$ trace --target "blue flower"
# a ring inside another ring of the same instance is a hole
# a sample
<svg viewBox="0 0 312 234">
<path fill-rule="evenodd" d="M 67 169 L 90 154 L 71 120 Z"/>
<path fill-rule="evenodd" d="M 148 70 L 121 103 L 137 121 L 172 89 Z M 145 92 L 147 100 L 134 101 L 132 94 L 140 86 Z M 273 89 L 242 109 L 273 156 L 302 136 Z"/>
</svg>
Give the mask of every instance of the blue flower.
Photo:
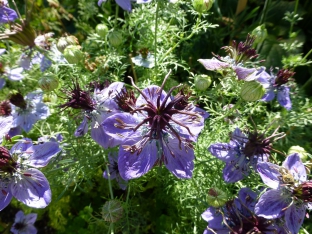
<svg viewBox="0 0 312 234">
<path fill-rule="evenodd" d="M 24 139 L 13 146 L 9 152 L 5 147 L 0 147 L 0 191 L 1 189 L 0 198 L 0 210 L 4 209 L 10 202 L 13 197 L 28 206 L 36 208 L 44 208 L 51 202 L 51 192 L 49 184 L 43 173 L 36 168 L 43 167 L 47 165 L 51 158 L 61 151 L 57 142 L 48 142 L 38 145 L 34 145 L 30 139 Z"/>
<path fill-rule="evenodd" d="M 269 190 L 262 194 L 258 202 L 255 207 L 255 213 L 259 216 L 269 219 L 284 218 L 286 227 L 294 234 L 298 233 L 306 214 L 306 209 L 312 210 L 312 182 L 307 180 L 307 176 L 305 167 L 297 153 L 293 153 L 287 157 L 281 166 L 276 165 L 268 162 L 263 162 L 258 164 L 257 168 L 263 182 L 272 189 Z"/>
<path fill-rule="evenodd" d="M 8 7 L 7 6 L 7 1 L 5 2 L 0 2 L 0 23 L 8 23 L 12 21 L 13 21 L 18 18 L 16 11 L 15 11 L 12 9 Z"/>
<path fill-rule="evenodd" d="M 39 91 L 35 91 L 26 95 L 25 100 L 21 94 L 15 94 L 11 95 L 10 100 L 12 104 L 12 110 L 13 122 L 12 127 L 21 127 L 25 132 L 29 132 L 34 124 L 39 120 L 46 119 L 50 114 L 49 109 L 42 101 L 43 93 Z"/>
<path fill-rule="evenodd" d="M 131 4 L 131 0 L 116 0 L 116 3 L 123 9 L 127 11 L 131 12 L 132 9 Z M 148 3 L 152 1 L 153 0 L 137 0 L 138 5 L 139 4 L 144 3 Z M 98 2 L 98 6 L 101 6 L 102 3 L 107 1 L 105 0 L 99 0 Z"/>
<path fill-rule="evenodd" d="M 13 234 L 35 234 L 37 233 L 37 229 L 35 228 L 34 224 L 37 218 L 37 214 L 33 213 L 27 214 L 29 215 L 24 215 L 23 211 L 18 211 L 15 216 L 15 220 L 10 230 Z"/>
<path fill-rule="evenodd" d="M 185 95 L 178 95 L 172 98 L 171 92 L 178 87 L 172 87 L 168 93 L 164 92 L 162 87 L 151 85 L 141 91 L 132 81 L 132 86 L 136 88 L 141 94 L 137 99 L 134 106 L 130 106 L 130 113 L 118 113 L 108 118 L 102 123 L 104 130 L 120 144 L 119 151 L 118 167 L 121 177 L 126 180 L 137 178 L 145 174 L 155 166 L 163 164 L 178 178 L 191 178 L 194 165 L 194 153 L 192 143 L 196 141 L 199 134 L 204 126 L 204 116 L 206 112 L 187 102 Z M 168 74 L 164 81 L 168 78 Z"/>
</svg>

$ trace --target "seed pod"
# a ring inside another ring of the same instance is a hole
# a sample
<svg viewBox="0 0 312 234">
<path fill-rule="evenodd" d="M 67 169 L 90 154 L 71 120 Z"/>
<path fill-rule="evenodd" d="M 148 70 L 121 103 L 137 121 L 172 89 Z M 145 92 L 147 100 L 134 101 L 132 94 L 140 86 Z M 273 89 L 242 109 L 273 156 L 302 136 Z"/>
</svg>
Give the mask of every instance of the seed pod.
<svg viewBox="0 0 312 234">
<path fill-rule="evenodd" d="M 263 42 L 266 38 L 268 34 L 264 24 L 261 25 L 257 27 L 252 31 L 251 35 L 255 37 L 254 45 L 256 45 Z"/>
<path fill-rule="evenodd" d="M 102 208 L 102 218 L 106 221 L 111 222 L 115 222 L 119 220 L 122 217 L 123 213 L 123 208 L 121 205 L 120 201 L 116 200 L 110 200 L 105 203 Z"/>
<path fill-rule="evenodd" d="M 47 76 L 43 76 L 38 82 L 40 88 L 44 91 L 45 91 L 49 92 L 54 90 L 58 87 L 59 83 L 59 82 L 56 76 L 52 75 L 45 75 Z"/>
<path fill-rule="evenodd" d="M 58 50 L 63 53 L 66 47 L 70 45 L 79 45 L 79 43 L 78 39 L 74 36 L 71 35 L 71 36 L 60 37 L 57 43 L 57 45 L 56 45 Z"/>
<path fill-rule="evenodd" d="M 302 147 L 298 146 L 291 146 L 288 151 L 287 155 L 293 154 L 294 153 L 298 153 L 302 161 L 305 162 L 308 160 L 308 154 L 306 150 Z"/>
<path fill-rule="evenodd" d="M 263 97 L 263 96 L 265 93 L 265 88 L 259 82 L 255 81 L 250 81 L 244 83 L 241 89 L 241 93 L 240 94 L 243 100 L 248 101 L 256 101 Z"/>
<path fill-rule="evenodd" d="M 220 189 L 216 188 L 210 188 L 208 192 L 207 200 L 209 204 L 210 205 L 217 208 L 222 206 L 227 202 L 228 198 L 227 194 Z"/>
<path fill-rule="evenodd" d="M 97 34 L 101 37 L 101 38 L 106 39 L 106 35 L 107 35 L 109 30 L 107 26 L 104 24 L 98 24 L 95 29 Z"/>
<path fill-rule="evenodd" d="M 114 47 L 119 47 L 119 45 L 121 45 L 123 41 L 122 34 L 121 32 L 117 31 L 113 31 L 109 33 L 108 36 L 108 40 L 110 44 Z"/>
<path fill-rule="evenodd" d="M 199 13 L 203 13 L 209 11 L 212 6 L 214 2 L 214 0 L 193 0 L 193 6 L 195 10 Z"/>
<path fill-rule="evenodd" d="M 74 45 L 70 45 L 66 47 L 64 51 L 64 56 L 67 61 L 72 64 L 79 64 L 83 59 L 84 55 L 80 48 L 80 46 Z"/>
<path fill-rule="evenodd" d="M 204 91 L 210 86 L 212 81 L 211 80 L 210 76 L 206 75 L 197 75 L 194 80 L 195 82 L 195 88 L 200 91 Z"/>
</svg>

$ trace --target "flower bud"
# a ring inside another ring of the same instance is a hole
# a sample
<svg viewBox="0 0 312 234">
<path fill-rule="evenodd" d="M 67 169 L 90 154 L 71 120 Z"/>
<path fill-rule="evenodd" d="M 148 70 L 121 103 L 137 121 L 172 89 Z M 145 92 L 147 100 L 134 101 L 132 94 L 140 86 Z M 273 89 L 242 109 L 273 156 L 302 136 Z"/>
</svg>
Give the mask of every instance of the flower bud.
<svg viewBox="0 0 312 234">
<path fill-rule="evenodd" d="M 227 202 L 228 198 L 227 199 L 227 194 L 221 190 L 217 188 L 210 188 L 208 192 L 208 195 L 207 200 L 209 204 L 210 205 L 217 208 L 222 206 Z"/>
<path fill-rule="evenodd" d="M 112 200 L 108 201 L 103 205 L 101 215 L 102 213 L 102 218 L 106 221 L 111 222 L 115 222 L 119 220 L 122 217 L 123 213 L 123 208 L 121 205 L 120 201 L 116 200 Z"/>
<path fill-rule="evenodd" d="M 117 47 L 122 44 L 123 40 L 122 35 L 122 33 L 118 31 L 113 31 L 108 34 L 108 38 L 109 42 L 112 46 Z"/>
<path fill-rule="evenodd" d="M 303 162 L 307 161 L 308 159 L 308 154 L 304 148 L 299 146 L 291 146 L 288 151 L 287 155 L 293 154 L 294 153 L 298 153 L 299 156 Z"/>
<path fill-rule="evenodd" d="M 268 34 L 264 24 L 261 25 L 257 27 L 252 31 L 251 35 L 255 37 L 254 45 L 256 45 L 262 43 L 266 38 Z"/>
<path fill-rule="evenodd" d="M 44 91 L 45 91 L 49 92 L 54 90 L 58 87 L 59 83 L 59 82 L 56 76 L 52 75 L 46 75 L 42 77 L 38 82 L 40 88 Z"/>
<path fill-rule="evenodd" d="M 243 100 L 248 101 L 256 101 L 263 97 L 263 96 L 265 93 L 265 88 L 259 82 L 255 81 L 250 81 L 244 83 L 241 89 L 241 93 L 240 94 Z"/>
<path fill-rule="evenodd" d="M 211 80 L 210 76 L 206 75 L 197 75 L 194 80 L 195 84 L 195 88 L 200 91 L 204 91 L 210 86 L 212 81 Z"/>
<path fill-rule="evenodd" d="M 95 29 L 97 34 L 101 37 L 101 38 L 106 39 L 106 35 L 107 35 L 109 30 L 107 26 L 104 24 L 98 24 Z"/>
<path fill-rule="evenodd" d="M 70 45 L 79 45 L 79 43 L 78 39 L 74 36 L 65 36 L 67 37 L 62 37 L 58 39 L 57 46 L 56 44 L 58 50 L 63 53 L 66 47 Z"/>
<path fill-rule="evenodd" d="M 70 45 L 66 47 L 64 51 L 64 56 L 67 61 L 72 64 L 76 64 L 80 63 L 83 59 L 84 55 L 80 48 L 80 46 L 74 45 Z"/>
<path fill-rule="evenodd" d="M 203 13 L 209 11 L 212 6 L 214 2 L 214 0 L 193 0 L 193 6 L 195 10 L 199 13 Z"/>
</svg>

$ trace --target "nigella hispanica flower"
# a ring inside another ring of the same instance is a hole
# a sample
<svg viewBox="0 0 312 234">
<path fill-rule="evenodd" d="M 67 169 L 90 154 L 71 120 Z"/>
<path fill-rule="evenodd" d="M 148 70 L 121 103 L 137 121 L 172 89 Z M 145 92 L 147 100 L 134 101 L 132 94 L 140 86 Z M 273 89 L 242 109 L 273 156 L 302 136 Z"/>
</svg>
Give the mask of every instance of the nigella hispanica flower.
<svg viewBox="0 0 312 234">
<path fill-rule="evenodd" d="M 0 0 L 0 23 L 8 23 L 13 21 L 18 18 L 16 11 L 8 7 L 8 3 L 7 0 Z"/>
<path fill-rule="evenodd" d="M 289 96 L 289 92 L 290 88 L 289 87 L 285 85 L 295 73 L 285 69 L 280 69 L 277 74 L 276 76 L 271 74 L 271 76 L 267 74 L 267 76 L 258 78 L 258 81 L 264 85 L 264 86 L 267 90 L 266 94 L 262 97 L 262 100 L 267 102 L 272 101 L 277 95 L 277 99 L 280 105 L 288 110 L 290 110 L 292 106 L 291 101 Z"/>
<path fill-rule="evenodd" d="M 274 219 L 284 217 L 286 225 L 290 231 L 294 234 L 298 233 L 301 226 L 304 220 L 307 209 L 311 210 L 312 206 L 312 181 L 307 181 L 307 177 L 306 170 L 298 154 L 294 153 L 287 157 L 281 166 L 276 165 L 268 162 L 263 162 L 258 164 L 258 171 L 264 183 L 271 188 L 272 188 L 261 195 L 258 202 L 255 207 L 255 213 L 259 216 L 269 219 Z"/>
<path fill-rule="evenodd" d="M 251 233 L 249 234 L 258 233 L 274 234 L 277 233 L 288 233 L 286 232 L 278 232 L 285 230 L 276 224 L 274 220 L 269 220 L 262 217 L 256 216 L 254 212 L 254 208 L 257 200 L 257 194 L 248 188 L 242 188 L 239 192 L 238 198 L 227 202 L 223 207 L 219 208 L 209 207 L 202 215 L 203 219 L 208 222 L 207 228 L 204 232 L 204 234 L 242 234 Z"/>
<path fill-rule="evenodd" d="M 106 169 L 103 173 L 103 177 L 106 179 L 110 179 L 111 180 L 115 179 L 118 183 L 120 188 L 124 191 L 127 187 L 128 182 L 125 180 L 121 178 L 118 167 L 118 152 L 108 153 L 108 159 L 109 163 L 108 168 L 108 172 Z"/>
<path fill-rule="evenodd" d="M 25 132 L 29 132 L 34 124 L 39 120 L 46 119 L 50 115 L 49 108 L 42 101 L 43 93 L 39 91 L 37 91 L 27 94 L 25 98 L 19 93 L 15 93 L 11 95 L 9 99 L 12 105 L 12 110 L 13 122 L 12 126 L 13 128 L 17 127 L 21 127 Z"/>
<path fill-rule="evenodd" d="M 160 87 L 153 85 L 149 86 L 143 90 L 140 90 L 131 79 L 133 88 L 134 87 L 139 91 L 140 95 L 137 99 L 135 105 L 130 113 L 118 113 L 106 119 L 103 123 L 106 133 L 120 142 L 118 166 L 121 177 L 126 180 L 137 178 L 145 174 L 155 166 L 163 164 L 178 178 L 192 178 L 194 154 L 192 143 L 196 141 L 197 137 L 204 126 L 204 114 L 207 113 L 190 103 L 185 103 L 186 96 L 181 94 L 172 98 L 171 93 L 180 86 L 173 87 L 167 94 L 163 89 L 164 84 Z M 179 105 L 183 99 L 185 106 Z M 164 80 L 164 83 L 169 75 L 169 73 Z"/>
<path fill-rule="evenodd" d="M 69 108 L 78 109 L 82 110 L 84 117 L 82 122 L 75 132 L 76 137 L 82 136 L 86 134 L 88 130 L 88 123 L 91 122 L 91 137 L 100 145 L 105 148 L 111 147 L 114 140 L 105 133 L 101 125 L 102 122 L 108 117 L 116 113 L 120 112 L 118 106 L 115 101 L 116 96 L 124 87 L 124 83 L 120 82 L 115 82 L 109 85 L 107 83 L 103 86 L 95 83 L 94 88 L 95 86 L 93 98 L 88 91 L 84 91 L 80 88 L 79 84 L 74 84 L 74 88 L 70 91 L 67 91 L 68 96 L 69 94 L 68 102 L 59 107 L 65 108 Z"/>
<path fill-rule="evenodd" d="M 19 211 L 16 213 L 15 220 L 15 221 L 10 230 L 13 234 L 35 234 L 37 233 L 37 229 L 35 228 L 34 224 L 37 218 L 37 214 L 33 213 L 27 214 L 29 215 L 24 215 L 23 211 Z"/>
<path fill-rule="evenodd" d="M 265 132 L 261 134 L 256 131 L 248 133 L 248 136 L 241 132 L 240 128 L 236 128 L 232 135 L 229 143 L 216 143 L 211 145 L 208 149 L 212 155 L 225 162 L 226 164 L 223 170 L 223 176 L 225 181 L 231 183 L 236 182 L 242 179 L 249 174 L 251 165 L 256 171 L 257 163 L 264 161 L 268 161 L 271 151 L 275 149 L 272 148 L 272 140 L 277 140 L 284 136 L 284 133 L 275 134 L 278 129 L 275 130 L 273 134 L 269 137 L 265 137 Z"/>
<path fill-rule="evenodd" d="M 61 151 L 57 142 L 46 142 L 35 146 L 30 139 L 24 139 L 13 146 L 10 151 L 4 147 L 0 146 L 0 191 L 1 189 L 0 198 L 0 210 L 4 209 L 10 202 L 13 196 L 18 200 L 28 206 L 36 208 L 44 208 L 51 202 L 51 192 L 49 184 L 46 178 L 42 172 L 36 169 L 47 165 L 51 158 Z"/>
<path fill-rule="evenodd" d="M 131 4 L 131 0 L 116 0 L 116 3 L 124 10 L 131 12 L 132 9 Z M 148 3 L 152 1 L 150 0 L 136 0 L 136 3 L 140 4 L 143 3 Z M 99 0 L 98 2 L 98 6 L 101 6 L 102 3 L 108 1 L 106 0 Z"/>
</svg>

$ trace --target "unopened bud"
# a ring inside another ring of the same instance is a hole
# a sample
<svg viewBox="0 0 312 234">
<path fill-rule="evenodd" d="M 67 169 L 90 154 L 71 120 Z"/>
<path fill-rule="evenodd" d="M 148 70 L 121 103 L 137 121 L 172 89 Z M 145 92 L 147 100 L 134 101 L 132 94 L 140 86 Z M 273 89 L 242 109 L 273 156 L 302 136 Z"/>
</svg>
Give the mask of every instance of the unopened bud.
<svg viewBox="0 0 312 234">
<path fill-rule="evenodd" d="M 212 81 L 211 80 L 210 76 L 206 75 L 197 75 L 194 80 L 195 86 L 196 89 L 200 91 L 204 91 L 210 86 Z"/>
<path fill-rule="evenodd" d="M 113 31 L 108 34 L 108 39 L 110 44 L 115 47 L 119 47 L 119 45 L 121 45 L 123 41 L 122 34 L 121 32 L 117 31 Z"/>
<path fill-rule="evenodd" d="M 44 91 L 45 91 L 49 92 L 54 90 L 58 87 L 59 83 L 59 82 L 56 76 L 52 75 L 46 75 L 42 77 L 38 82 L 40 88 Z"/>
<path fill-rule="evenodd" d="M 259 82 L 255 81 L 250 81 L 244 83 L 241 89 L 241 93 L 240 94 L 243 100 L 248 101 L 256 101 L 263 97 L 263 96 L 265 93 L 265 88 Z"/>
<path fill-rule="evenodd" d="M 264 24 L 261 25 L 257 27 L 252 31 L 251 35 L 255 37 L 254 45 L 256 45 L 262 43 L 266 38 L 268 34 Z"/>
<path fill-rule="evenodd" d="M 292 153 L 297 153 L 303 162 L 307 161 L 308 159 L 308 154 L 306 150 L 302 147 L 298 146 L 291 146 L 288 151 L 287 155 L 294 154 Z"/>
<path fill-rule="evenodd" d="M 203 13 L 209 11 L 212 6 L 214 2 L 214 0 L 193 0 L 193 6 L 195 10 L 199 13 Z"/>
<path fill-rule="evenodd" d="M 84 55 L 80 48 L 80 46 L 74 45 L 70 45 L 66 47 L 64 51 L 64 56 L 67 61 L 72 64 L 80 64 L 78 63 L 82 62 Z"/>
<path fill-rule="evenodd" d="M 95 29 L 97 34 L 101 37 L 101 38 L 106 39 L 106 35 L 107 35 L 109 30 L 107 26 L 104 24 L 98 24 Z"/>
</svg>

